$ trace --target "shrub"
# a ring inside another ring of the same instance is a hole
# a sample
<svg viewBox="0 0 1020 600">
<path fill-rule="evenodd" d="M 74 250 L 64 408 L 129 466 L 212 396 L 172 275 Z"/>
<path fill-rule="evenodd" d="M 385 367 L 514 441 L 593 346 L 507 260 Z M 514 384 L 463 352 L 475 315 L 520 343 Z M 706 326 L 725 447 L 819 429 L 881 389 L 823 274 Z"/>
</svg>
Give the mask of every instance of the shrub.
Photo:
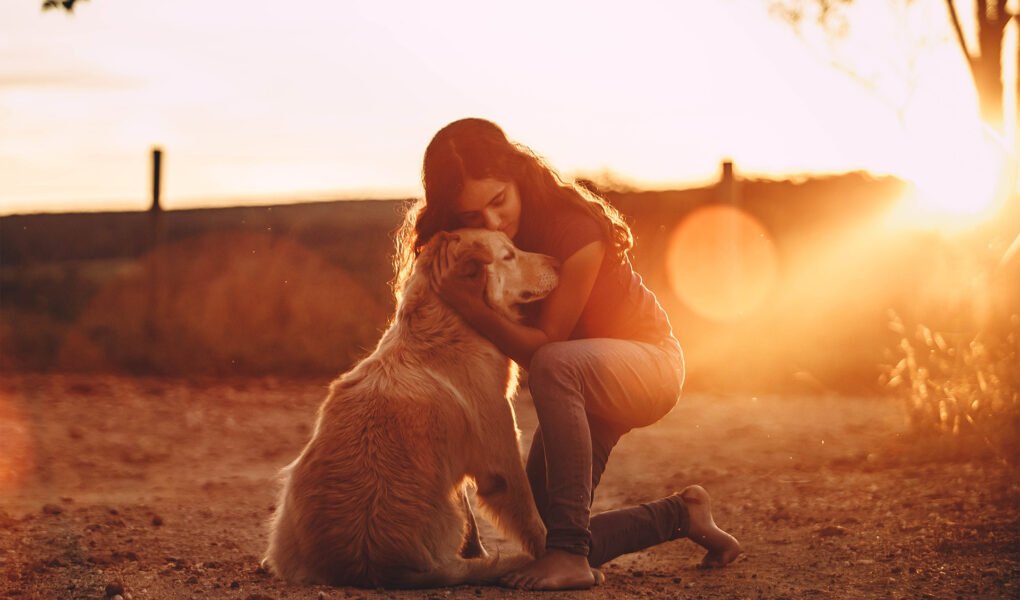
<svg viewBox="0 0 1020 600">
<path fill-rule="evenodd" d="M 912 332 L 897 314 L 892 313 L 890 328 L 900 337 L 897 351 L 899 361 L 885 370 L 884 381 L 903 402 L 912 428 L 917 432 L 951 441 L 957 450 L 983 449 L 1012 464 L 1016 464 L 1020 439 L 1020 316 L 1013 314 L 994 327 L 989 327 L 974 335 L 935 331 L 922 324 L 915 325 Z"/>
</svg>

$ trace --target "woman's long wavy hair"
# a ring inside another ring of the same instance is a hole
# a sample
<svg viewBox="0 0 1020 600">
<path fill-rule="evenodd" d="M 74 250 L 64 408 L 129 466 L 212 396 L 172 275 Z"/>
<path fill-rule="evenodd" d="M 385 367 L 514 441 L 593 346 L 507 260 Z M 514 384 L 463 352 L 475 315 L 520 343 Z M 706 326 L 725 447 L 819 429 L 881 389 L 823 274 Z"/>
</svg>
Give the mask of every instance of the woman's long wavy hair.
<svg viewBox="0 0 1020 600">
<path fill-rule="evenodd" d="M 539 222 L 533 217 L 556 206 L 571 205 L 589 212 L 602 227 L 605 239 L 611 242 L 616 255 L 622 260 L 634 243 L 631 231 L 619 212 L 597 194 L 576 184 L 566 182 L 535 153 L 523 145 L 510 141 L 499 125 L 483 119 L 467 118 L 450 123 L 437 132 L 427 147 L 424 155 L 422 178 L 425 196 L 409 206 L 401 227 L 397 230 L 394 261 L 395 277 L 392 284 L 395 295 L 399 298 L 410 275 L 414 260 L 432 237 L 438 233 L 460 227 L 455 210 L 456 201 L 463 189 L 464 181 L 491 178 L 516 183 L 522 204 L 522 214 L 532 214 L 531 222 Z"/>
</svg>

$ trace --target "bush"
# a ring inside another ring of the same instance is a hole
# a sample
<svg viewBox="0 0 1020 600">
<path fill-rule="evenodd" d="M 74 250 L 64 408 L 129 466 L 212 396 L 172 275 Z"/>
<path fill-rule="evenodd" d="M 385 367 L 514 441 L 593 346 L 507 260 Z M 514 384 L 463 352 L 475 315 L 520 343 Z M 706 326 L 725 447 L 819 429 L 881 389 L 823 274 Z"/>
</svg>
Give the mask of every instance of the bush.
<svg viewBox="0 0 1020 600">
<path fill-rule="evenodd" d="M 903 402 L 912 428 L 918 433 L 937 436 L 952 443 L 957 450 L 985 450 L 1012 464 L 1017 464 L 1020 435 L 1020 316 L 1013 314 L 996 327 L 986 329 L 975 335 L 935 331 L 922 324 L 915 325 L 911 333 L 898 314 L 892 313 L 891 328 L 899 337 L 898 349 L 899 361 L 884 373 L 885 382 Z"/>
</svg>

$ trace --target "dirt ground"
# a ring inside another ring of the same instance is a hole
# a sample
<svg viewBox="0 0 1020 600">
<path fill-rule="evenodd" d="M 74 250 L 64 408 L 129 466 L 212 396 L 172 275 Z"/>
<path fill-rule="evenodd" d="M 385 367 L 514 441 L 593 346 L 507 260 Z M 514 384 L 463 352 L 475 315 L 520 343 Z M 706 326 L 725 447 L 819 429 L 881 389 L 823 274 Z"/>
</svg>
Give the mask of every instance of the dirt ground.
<svg viewBox="0 0 1020 600">
<path fill-rule="evenodd" d="M 259 380 L 199 381 L 105 377 L 6 374 L 0 380 L 0 596 L 23 598 L 100 598 L 120 593 L 123 598 L 497 598 L 556 597 L 597 598 L 1017 598 L 1020 594 L 1020 481 L 1015 470 L 993 460 L 949 460 L 907 436 L 899 407 L 887 400 L 867 398 L 723 396 L 688 394 L 666 419 L 652 427 L 627 434 L 617 447 L 597 495 L 596 511 L 660 497 L 698 482 L 714 496 L 717 523 L 741 539 L 747 557 L 723 570 L 697 570 L 702 551 L 690 541 L 680 540 L 615 560 L 605 567 L 606 585 L 592 591 L 542 594 L 479 586 L 405 592 L 290 586 L 258 569 L 276 489 L 273 476 L 306 442 L 328 382 Z M 518 418 L 527 444 L 536 419 L 526 394 L 517 400 Z M 489 547 L 505 544 L 486 525 L 482 536 Z"/>
</svg>

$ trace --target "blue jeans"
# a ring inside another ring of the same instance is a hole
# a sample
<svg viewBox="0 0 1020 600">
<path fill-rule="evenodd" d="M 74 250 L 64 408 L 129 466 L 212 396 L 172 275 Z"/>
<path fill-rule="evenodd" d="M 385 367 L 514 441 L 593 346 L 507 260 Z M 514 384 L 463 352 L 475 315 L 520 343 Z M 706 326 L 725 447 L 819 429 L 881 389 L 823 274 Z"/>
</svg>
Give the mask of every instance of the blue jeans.
<svg viewBox="0 0 1020 600">
<path fill-rule="evenodd" d="M 528 380 L 539 423 L 528 457 L 527 472 L 537 507 L 548 529 L 547 546 L 586 556 L 593 567 L 619 556 L 686 535 L 689 521 L 686 507 L 678 495 L 636 506 L 591 516 L 592 499 L 613 447 L 625 432 L 657 422 L 675 406 L 684 381 L 684 361 L 679 345 L 672 339 L 660 345 L 629 340 L 599 338 L 550 343 L 537 350 L 530 365 Z"/>
</svg>

